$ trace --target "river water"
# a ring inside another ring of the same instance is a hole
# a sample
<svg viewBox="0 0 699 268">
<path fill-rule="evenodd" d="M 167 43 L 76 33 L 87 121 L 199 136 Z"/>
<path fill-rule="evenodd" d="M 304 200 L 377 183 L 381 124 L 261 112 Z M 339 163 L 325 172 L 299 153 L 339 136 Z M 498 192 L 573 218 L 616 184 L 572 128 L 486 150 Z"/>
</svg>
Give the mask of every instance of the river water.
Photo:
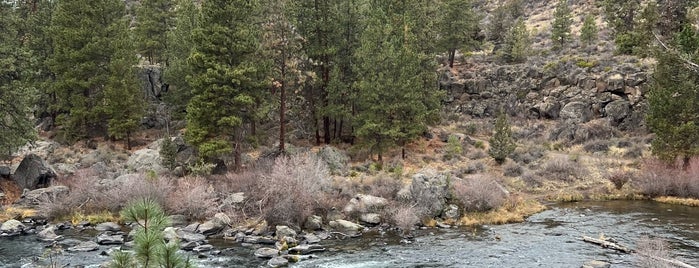
<svg viewBox="0 0 699 268">
<path fill-rule="evenodd" d="M 291 267 L 504 267 L 580 267 L 585 261 L 600 260 L 612 263 L 612 267 L 635 267 L 633 255 L 620 253 L 581 241 L 582 236 L 598 237 L 602 235 L 616 239 L 618 243 L 633 248 L 641 237 L 661 238 L 670 244 L 672 257 L 699 267 L 699 208 L 664 204 L 648 201 L 612 201 L 608 202 L 584 202 L 552 205 L 550 210 L 534 215 L 523 223 L 469 228 L 416 230 L 415 237 L 409 244 L 393 233 L 368 233 L 359 238 L 339 240 L 326 240 L 321 242 L 329 251 L 316 254 L 314 258 L 291 265 Z M 12 238 L 0 238 L 0 267 L 18 267 L 45 252 L 41 244 L 36 242 L 29 236 Z M 253 249 L 230 244 L 226 254 L 197 260 L 200 267 L 262 267 L 265 262 L 252 257 Z M 63 264 L 79 265 L 94 264 L 108 261 L 108 257 L 100 256 L 94 252 L 59 256 L 59 262 Z M 217 245 L 227 247 L 218 241 Z"/>
</svg>

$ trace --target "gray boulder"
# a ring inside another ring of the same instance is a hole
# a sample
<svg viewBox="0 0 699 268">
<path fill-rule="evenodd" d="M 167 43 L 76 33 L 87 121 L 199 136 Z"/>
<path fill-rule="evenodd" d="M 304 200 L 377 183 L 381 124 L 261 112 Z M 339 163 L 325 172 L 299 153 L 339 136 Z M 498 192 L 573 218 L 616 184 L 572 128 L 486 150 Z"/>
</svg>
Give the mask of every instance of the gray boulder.
<svg viewBox="0 0 699 268">
<path fill-rule="evenodd" d="M 213 246 L 208 244 L 204 245 L 202 245 L 194 247 L 192 250 L 193 251 L 198 253 L 210 251 L 213 249 Z"/>
<path fill-rule="evenodd" d="M 194 242 L 200 242 L 205 240 L 206 236 L 202 234 L 189 232 L 184 230 L 177 230 L 176 232 L 177 238 L 183 240 L 183 241 Z"/>
<path fill-rule="evenodd" d="M 0 178 L 10 178 L 11 172 L 11 171 L 10 167 L 6 166 L 0 166 Z"/>
<path fill-rule="evenodd" d="M 322 228 L 322 221 L 323 223 L 322 217 L 316 215 L 312 215 L 310 216 L 309 216 L 304 224 L 304 228 L 308 230 L 318 230 Z"/>
<path fill-rule="evenodd" d="M 372 196 L 370 195 L 358 194 L 350 200 L 343 210 L 343 212 L 348 214 L 355 213 L 367 213 L 379 211 L 387 205 L 388 201 L 387 199 L 380 197 Z"/>
<path fill-rule="evenodd" d="M 432 216 L 438 216 L 443 210 L 446 205 L 446 202 L 448 194 L 448 189 L 447 176 L 428 169 L 413 175 L 409 189 L 409 195 L 403 192 L 398 194 L 403 198 L 408 198 L 416 202 L 418 207 L 427 211 Z"/>
<path fill-rule="evenodd" d="M 119 224 L 112 222 L 105 222 L 96 225 L 95 228 L 97 231 L 104 232 L 110 231 L 111 232 L 116 232 L 121 231 L 121 227 Z"/>
<path fill-rule="evenodd" d="M 19 205 L 30 206 L 34 206 L 46 201 L 55 199 L 57 197 L 68 194 L 69 188 L 66 186 L 58 185 L 60 186 L 51 186 L 46 188 L 42 188 L 26 192 L 22 196 L 19 200 L 15 203 Z"/>
<path fill-rule="evenodd" d="M 289 249 L 289 253 L 292 254 L 299 254 L 303 255 L 310 254 L 316 252 L 322 252 L 326 250 L 326 249 L 319 245 L 315 244 L 308 244 L 304 245 L 299 245 Z"/>
<path fill-rule="evenodd" d="M 26 229 L 26 226 L 18 220 L 11 219 L 1 224 L 0 227 L 0 233 L 11 234 L 18 234 L 22 232 L 22 231 Z"/>
<path fill-rule="evenodd" d="M 296 237 L 297 233 L 291 228 L 287 226 L 283 225 L 277 225 L 275 231 L 275 235 L 278 240 L 280 240 L 285 237 L 292 237 L 292 238 Z"/>
<path fill-rule="evenodd" d="M 67 248 L 67 251 L 72 252 L 84 252 L 95 251 L 99 249 L 99 244 L 96 243 L 92 241 L 86 241 L 82 242 L 77 245 Z"/>
<path fill-rule="evenodd" d="M 98 244 L 103 245 L 117 245 L 124 244 L 124 239 L 123 235 L 113 235 L 108 233 L 104 233 L 97 236 L 96 240 Z"/>
<path fill-rule="evenodd" d="M 50 167 L 48 163 L 38 156 L 34 154 L 26 155 L 15 171 L 13 178 L 20 188 L 25 189 L 33 190 L 41 187 L 45 187 L 49 185 L 51 181 L 57 177 L 56 172 Z"/>
<path fill-rule="evenodd" d="M 45 228 L 37 234 L 37 239 L 41 241 L 47 242 L 51 242 L 59 240 L 63 238 L 62 236 L 58 235 L 55 233 L 56 227 L 52 225 Z"/>
<path fill-rule="evenodd" d="M 282 267 L 287 266 L 289 262 L 286 258 L 278 256 L 271 259 L 267 262 L 267 266 L 270 267 L 276 268 L 277 267 Z"/>
<path fill-rule="evenodd" d="M 217 213 L 212 220 L 207 221 L 199 225 L 197 232 L 207 236 L 216 234 L 223 230 L 231 221 L 227 215 L 223 213 Z"/>
<path fill-rule="evenodd" d="M 303 237 L 307 244 L 315 244 L 320 242 L 322 240 L 317 235 L 313 234 L 305 234 Z"/>
<path fill-rule="evenodd" d="M 344 176 L 348 174 L 349 169 L 349 165 L 350 157 L 342 151 L 332 146 L 325 146 L 319 150 L 318 155 L 327 165 L 331 173 Z"/>
<path fill-rule="evenodd" d="M 596 260 L 591 260 L 593 261 L 588 261 L 583 264 L 582 267 L 583 268 L 607 268 L 611 267 L 611 264 L 607 262 Z"/>
<path fill-rule="evenodd" d="M 158 150 L 156 149 L 145 148 L 134 152 L 127 161 L 127 165 L 130 170 L 137 172 L 145 172 L 151 170 L 158 172 L 160 172 L 167 170 L 161 165 L 162 161 Z"/>
<path fill-rule="evenodd" d="M 259 258 L 272 258 L 279 255 L 279 251 L 277 249 L 269 248 L 260 248 L 255 251 L 254 255 Z"/>
<path fill-rule="evenodd" d="M 620 123 L 631 114 L 631 106 L 629 102 L 625 100 L 616 100 L 606 105 L 604 109 L 606 116 L 611 119 L 614 125 L 618 125 Z"/>
<path fill-rule="evenodd" d="M 381 218 L 380 214 L 376 213 L 365 213 L 360 215 L 360 221 L 373 225 L 375 225 L 381 223 Z"/>
<path fill-rule="evenodd" d="M 560 111 L 560 118 L 568 122 L 573 123 L 584 123 L 590 120 L 591 116 L 591 105 L 581 102 L 574 101 L 566 104 Z"/>
<path fill-rule="evenodd" d="M 348 231 L 357 232 L 364 229 L 364 226 L 345 220 L 344 220 L 338 219 L 340 220 L 330 221 L 329 223 L 330 227 L 331 227 L 338 230 Z"/>
<path fill-rule="evenodd" d="M 451 204 L 446 207 L 442 214 L 442 218 L 447 219 L 455 220 L 459 218 L 460 216 L 459 209 L 457 205 Z"/>
</svg>

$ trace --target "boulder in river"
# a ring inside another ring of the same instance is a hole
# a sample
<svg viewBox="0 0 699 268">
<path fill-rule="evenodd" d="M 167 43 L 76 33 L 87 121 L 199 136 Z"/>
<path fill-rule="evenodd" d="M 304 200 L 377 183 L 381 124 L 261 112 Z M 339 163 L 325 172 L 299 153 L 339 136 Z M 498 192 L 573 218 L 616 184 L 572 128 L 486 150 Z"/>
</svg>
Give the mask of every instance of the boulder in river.
<svg viewBox="0 0 699 268">
<path fill-rule="evenodd" d="M 117 232 L 121 230 L 121 226 L 119 224 L 112 222 L 103 222 L 105 223 L 100 223 L 95 226 L 95 228 L 97 231 L 104 232 L 110 231 L 111 232 Z"/>
<path fill-rule="evenodd" d="M 286 258 L 277 256 L 271 259 L 267 262 L 267 266 L 270 267 L 274 267 L 272 268 L 287 266 L 289 262 Z"/>
<path fill-rule="evenodd" d="M 285 237 L 296 237 L 297 233 L 291 228 L 287 226 L 283 225 L 277 225 L 275 229 L 275 235 L 278 240 L 280 240 Z"/>
<path fill-rule="evenodd" d="M 357 232 L 365 228 L 364 227 L 364 226 L 345 220 L 335 220 L 337 221 L 333 221 L 329 222 L 329 225 L 333 228 L 340 230 L 347 231 Z"/>
<path fill-rule="evenodd" d="M 8 234 L 10 235 L 14 235 L 19 234 L 26 229 L 26 226 L 21 222 L 17 220 L 11 219 L 1 224 L 0 227 L 0 233 Z"/>
<path fill-rule="evenodd" d="M 272 258 L 279 255 L 279 251 L 277 249 L 271 248 L 260 248 L 255 251 L 254 255 L 259 258 Z"/>
<path fill-rule="evenodd" d="M 27 154 L 16 169 L 14 174 L 12 177 L 21 189 L 26 189 L 33 190 L 41 187 L 45 187 L 49 185 L 51 181 L 57 177 L 56 173 L 44 159 L 34 154 Z"/>
<path fill-rule="evenodd" d="M 607 262 L 603 261 L 595 260 L 591 260 L 593 261 L 588 261 L 583 264 L 582 267 L 583 268 L 607 268 L 611 267 L 611 264 Z"/>
<path fill-rule="evenodd" d="M 289 253 L 294 254 L 298 254 L 305 255 L 316 252 L 322 252 L 326 250 L 326 249 L 319 245 L 315 244 L 307 244 L 305 245 L 299 245 L 289 249 Z"/>
<path fill-rule="evenodd" d="M 52 225 L 49 226 L 45 228 L 37 234 L 37 239 L 41 241 L 47 242 L 51 242 L 56 241 L 63 238 L 62 236 L 58 235 L 55 233 L 56 227 Z"/>
<path fill-rule="evenodd" d="M 99 245 L 96 243 L 92 241 L 84 241 L 77 245 L 67 248 L 67 251 L 72 252 L 84 252 L 95 251 L 99 249 Z"/>
<path fill-rule="evenodd" d="M 98 244 L 103 245 L 115 245 L 122 244 L 124 243 L 124 239 L 123 235 L 118 234 L 114 234 L 104 233 L 97 236 L 96 240 Z"/>
</svg>

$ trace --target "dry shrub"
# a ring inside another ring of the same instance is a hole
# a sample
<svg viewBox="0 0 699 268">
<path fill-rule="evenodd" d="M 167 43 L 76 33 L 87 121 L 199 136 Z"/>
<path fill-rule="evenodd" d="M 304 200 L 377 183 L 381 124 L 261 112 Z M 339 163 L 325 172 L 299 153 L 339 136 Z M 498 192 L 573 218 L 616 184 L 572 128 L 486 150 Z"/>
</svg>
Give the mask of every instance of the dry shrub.
<svg viewBox="0 0 699 268">
<path fill-rule="evenodd" d="M 22 193 L 22 189 L 20 189 L 18 185 L 13 181 L 5 179 L 0 178 L 0 193 L 3 193 L 5 195 L 4 198 L 0 199 L 0 206 L 8 205 L 13 203 L 21 197 Z"/>
<path fill-rule="evenodd" d="M 637 243 L 635 264 L 637 267 L 648 268 L 668 268 L 675 267 L 667 263 L 658 259 L 670 259 L 670 252 L 668 244 L 664 240 L 657 238 L 651 238 L 646 236 L 642 236 Z"/>
<path fill-rule="evenodd" d="M 570 160 L 570 159 L 562 157 L 554 157 L 542 165 L 541 169 L 536 174 L 546 179 L 559 181 L 570 182 L 581 178 L 588 172 L 585 168 L 578 163 Z"/>
<path fill-rule="evenodd" d="M 369 195 L 381 197 L 388 199 L 394 199 L 399 190 L 404 186 L 400 180 L 392 178 L 385 176 L 380 176 L 365 182 L 364 186 L 368 188 L 365 192 L 369 194 Z"/>
<path fill-rule="evenodd" d="M 505 202 L 507 195 L 505 191 L 493 178 L 483 175 L 478 175 L 462 180 L 455 180 L 453 185 L 454 195 L 458 199 L 463 210 L 468 211 L 479 212 L 486 211 L 500 207 Z"/>
<path fill-rule="evenodd" d="M 625 171 L 621 170 L 617 170 L 612 172 L 607 175 L 607 179 L 614 185 L 617 190 L 621 190 L 622 187 L 631 180 L 634 175 L 632 172 Z"/>
<path fill-rule="evenodd" d="M 192 177 L 190 178 L 182 178 L 175 180 L 174 189 L 170 194 L 167 199 L 166 209 L 171 213 L 184 215 L 192 219 L 204 219 L 215 214 L 218 205 L 216 195 L 212 186 L 205 178 L 199 177 Z"/>
<path fill-rule="evenodd" d="M 591 153 L 598 152 L 606 152 L 608 151 L 610 146 L 610 142 L 606 140 L 591 140 L 593 141 L 589 141 L 584 144 L 583 149 L 587 152 Z"/>
<path fill-rule="evenodd" d="M 417 225 L 421 221 L 418 215 L 418 211 L 412 206 L 405 204 L 400 204 L 393 210 L 390 218 L 392 219 L 394 224 L 404 232 L 409 232 L 413 226 Z"/>
<path fill-rule="evenodd" d="M 634 184 L 642 193 L 651 197 L 662 196 L 674 196 L 688 198 L 699 198 L 699 157 L 694 157 L 687 162 L 685 167 L 685 163 L 681 161 L 673 166 L 654 159 L 650 160 L 644 162 L 640 174 Z"/>
<path fill-rule="evenodd" d="M 53 195 L 49 196 L 43 196 L 38 208 L 41 213 L 51 219 L 56 218 L 66 217 L 80 211 L 93 210 L 98 210 L 96 200 L 102 198 L 102 195 L 96 190 L 98 186 L 98 179 L 95 174 L 91 169 L 82 169 L 76 171 L 72 177 L 64 177 L 53 182 L 54 185 L 63 185 L 69 188 L 68 194 L 57 196 Z"/>
<path fill-rule="evenodd" d="M 315 208 L 319 206 L 319 200 L 330 187 L 329 171 L 325 163 L 316 156 L 308 153 L 287 156 L 283 156 L 276 159 L 270 173 L 259 178 L 265 194 L 261 200 L 261 206 L 264 210 L 263 214 L 268 223 L 272 225 L 281 224 L 301 226 L 306 219 L 313 214 Z"/>
<path fill-rule="evenodd" d="M 541 187 L 543 184 L 543 178 L 541 177 L 537 174 L 533 172 L 525 172 L 521 177 L 521 178 L 528 186 L 533 187 Z"/>
<path fill-rule="evenodd" d="M 517 177 L 523 174 L 523 168 L 515 162 L 510 161 L 503 165 L 503 172 L 504 176 L 511 177 Z"/>
<path fill-rule="evenodd" d="M 511 156 L 511 159 L 517 163 L 528 164 L 532 163 L 543 157 L 546 153 L 546 149 L 542 146 L 536 145 L 538 146 L 517 147 Z"/>
<path fill-rule="evenodd" d="M 575 131 L 573 143 L 578 144 L 584 143 L 591 140 L 608 140 L 614 137 L 619 136 L 619 131 L 611 125 L 609 121 L 603 118 L 592 120 L 581 125 Z"/>
</svg>

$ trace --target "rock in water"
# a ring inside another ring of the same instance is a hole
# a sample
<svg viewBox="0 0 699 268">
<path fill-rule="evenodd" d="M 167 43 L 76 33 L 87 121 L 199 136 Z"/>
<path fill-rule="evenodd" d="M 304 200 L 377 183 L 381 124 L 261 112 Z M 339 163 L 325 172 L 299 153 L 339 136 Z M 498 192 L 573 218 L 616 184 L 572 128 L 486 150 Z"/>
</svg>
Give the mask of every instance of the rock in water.
<svg viewBox="0 0 699 268">
<path fill-rule="evenodd" d="M 583 268 L 607 268 L 611 267 L 611 264 L 603 261 L 595 260 L 591 260 L 593 261 L 588 261 L 583 264 L 582 267 Z"/>
<path fill-rule="evenodd" d="M 37 234 L 37 238 L 41 241 L 50 242 L 62 239 L 62 236 L 58 235 L 55 233 L 56 227 L 52 225 L 53 226 L 49 226 Z"/>
<path fill-rule="evenodd" d="M 280 257 L 274 257 L 268 261 L 267 266 L 272 267 L 280 267 L 287 266 L 289 262 L 286 258 Z"/>
<path fill-rule="evenodd" d="M 0 233 L 13 234 L 18 234 L 23 231 L 26 227 L 26 226 L 19 221 L 12 219 L 3 223 L 0 227 Z"/>
<path fill-rule="evenodd" d="M 94 251 L 98 249 L 99 249 L 99 245 L 96 243 L 92 241 L 86 241 L 72 247 L 68 247 L 67 251 L 72 252 L 85 252 Z"/>
<path fill-rule="evenodd" d="M 280 240 L 285 237 L 290 237 L 295 238 L 297 234 L 293 229 L 287 226 L 283 225 L 278 225 L 277 224 L 275 233 L 277 240 Z"/>
<path fill-rule="evenodd" d="M 279 251 L 277 249 L 269 248 L 260 248 L 255 251 L 254 255 L 259 258 L 272 258 L 279 255 Z"/>
<path fill-rule="evenodd" d="M 48 186 L 51 181 L 57 177 L 55 172 L 48 164 L 48 163 L 38 156 L 34 154 L 29 154 L 23 159 L 12 177 L 20 188 L 32 190 L 42 187 Z"/>
<path fill-rule="evenodd" d="M 124 242 L 124 237 L 121 235 L 112 235 L 105 233 L 103 233 L 96 238 L 98 244 L 103 245 L 123 244 Z"/>
<path fill-rule="evenodd" d="M 106 231 L 116 232 L 121 230 L 121 226 L 119 224 L 112 222 L 106 222 L 98 224 L 95 227 L 96 230 L 102 232 L 108 232 Z"/>
</svg>

